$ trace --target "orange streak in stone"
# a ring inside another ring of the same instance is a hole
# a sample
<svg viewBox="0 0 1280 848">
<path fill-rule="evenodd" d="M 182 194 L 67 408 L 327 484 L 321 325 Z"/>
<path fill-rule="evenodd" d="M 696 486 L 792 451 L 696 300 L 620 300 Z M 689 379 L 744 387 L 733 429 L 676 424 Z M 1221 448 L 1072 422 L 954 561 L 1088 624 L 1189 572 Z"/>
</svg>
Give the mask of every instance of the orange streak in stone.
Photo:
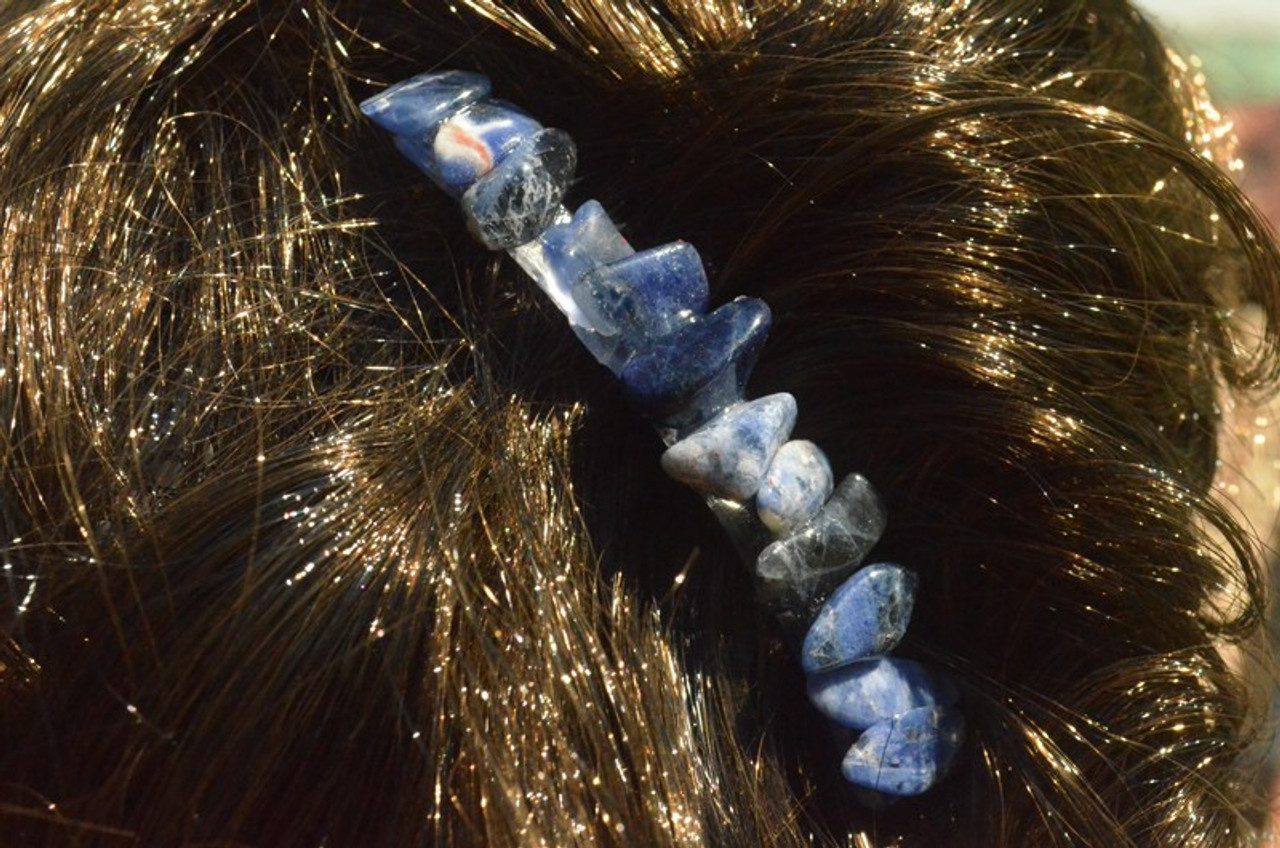
<svg viewBox="0 0 1280 848">
<path fill-rule="evenodd" d="M 447 125 L 444 129 L 450 133 L 450 141 L 475 153 L 482 163 L 480 173 L 486 173 L 493 168 L 492 156 L 487 146 L 461 128 L 455 125 Z"/>
</svg>

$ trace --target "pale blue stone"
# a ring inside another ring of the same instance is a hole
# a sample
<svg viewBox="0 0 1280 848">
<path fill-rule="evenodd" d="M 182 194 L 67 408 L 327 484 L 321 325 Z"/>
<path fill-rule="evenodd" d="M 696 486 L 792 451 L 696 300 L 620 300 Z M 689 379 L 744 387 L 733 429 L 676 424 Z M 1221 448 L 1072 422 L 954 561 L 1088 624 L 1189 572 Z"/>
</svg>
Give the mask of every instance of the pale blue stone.
<svg viewBox="0 0 1280 848">
<path fill-rule="evenodd" d="M 709 289 L 706 274 L 696 248 L 685 242 L 676 242 L 641 252 L 587 272 L 575 284 L 574 297 L 591 329 L 606 335 L 620 335 L 627 346 L 638 349 L 646 339 L 667 335 L 706 311 Z"/>
<path fill-rule="evenodd" d="M 742 400 L 742 392 L 763 346 L 771 321 L 769 309 L 762 301 L 752 298 L 739 298 L 700 318 L 696 317 L 670 334 L 649 341 L 617 372 L 632 403 L 659 426 L 685 432 L 696 427 L 730 405 Z"/>
<path fill-rule="evenodd" d="M 796 416 L 796 402 L 790 394 L 780 393 L 730 407 L 702 428 L 668 448 L 661 458 L 662 468 L 672 477 L 700 491 L 721 497 L 746 500 L 756 491 L 774 453 L 791 432 Z"/>
<path fill-rule="evenodd" d="M 592 330 L 573 298 L 572 289 L 577 280 L 589 270 L 622 259 L 635 253 L 597 201 L 589 200 L 570 215 L 567 210 L 562 210 L 555 223 L 533 240 L 511 250 L 511 255 L 565 315 L 584 346 L 601 362 L 614 371 L 625 363 L 617 337 L 603 335 Z"/>
<path fill-rule="evenodd" d="M 833 491 L 833 477 L 830 464 L 822 450 L 813 441 L 795 440 L 783 444 L 776 453 L 756 498 L 757 511 L 761 521 L 777 536 L 787 535 L 811 519 Z"/>
<path fill-rule="evenodd" d="M 573 213 L 561 206 L 551 226 L 536 238 L 509 250 L 509 254 L 528 274 L 569 321 L 575 332 L 586 331 L 584 318 L 573 299 L 571 288 L 581 274 L 593 267 L 631 255 L 634 251 L 618 231 L 598 202 L 589 201 Z"/>
<path fill-rule="evenodd" d="M 767 546 L 756 559 L 757 592 L 762 604 L 789 625 L 807 626 L 828 594 L 856 569 L 881 536 L 886 523 L 886 515 L 882 502 L 869 482 L 859 474 L 850 474 L 843 479 L 827 502 L 809 522 L 794 533 Z"/>
<path fill-rule="evenodd" d="M 568 221 L 553 225 L 534 240 L 514 253 L 516 259 L 569 318 L 571 327 L 584 345 L 601 363 L 615 371 L 625 363 L 625 357 L 616 334 L 607 335 L 596 331 L 573 299 L 572 291 L 576 282 L 588 271 L 635 254 L 634 250 L 617 229 L 601 205 L 596 200 L 590 200 L 581 205 Z"/>
<path fill-rule="evenodd" d="M 394 85 L 360 103 L 360 109 L 367 117 L 392 134 L 428 143 L 432 140 L 440 123 L 466 106 L 487 97 L 491 90 L 489 80 L 479 73 L 460 71 L 446 71 L 422 74 Z"/>
<path fill-rule="evenodd" d="M 552 228 L 544 234 L 543 243 L 549 262 L 556 268 L 558 275 L 572 283 L 586 271 L 603 264 L 616 261 L 635 254 L 635 251 L 618 229 L 601 204 L 595 200 L 587 200 L 574 212 L 570 221 Z"/>
<path fill-rule="evenodd" d="M 842 773 L 849 782 L 861 787 L 896 796 L 912 796 L 921 794 L 932 787 L 948 772 L 963 743 L 963 718 L 957 711 L 941 707 L 921 707 L 880 722 L 868 728 L 846 754 L 842 763 Z"/>
<path fill-rule="evenodd" d="M 442 187 L 454 193 L 463 190 L 502 165 L 504 161 L 543 129 L 539 123 L 510 104 L 485 100 L 468 105 L 442 123 L 433 137 L 431 149 L 435 164 L 435 172 L 427 171 Z"/>
<path fill-rule="evenodd" d="M 494 250 L 512 248 L 534 239 L 548 228 L 562 211 L 561 202 L 571 180 L 576 163 L 576 150 L 568 135 L 557 129 L 544 129 L 529 137 L 496 168 L 471 186 L 462 197 L 462 207 L 470 230 L 483 244 Z"/>
<path fill-rule="evenodd" d="M 897 565 L 883 563 L 867 566 L 846 580 L 827 600 L 809 629 L 802 646 L 801 663 L 806 672 L 815 673 L 874 656 L 883 656 L 894 648 L 904 635 L 912 612 L 917 584 L 916 574 Z"/>
<path fill-rule="evenodd" d="M 552 226 L 538 238 L 549 273 L 557 279 L 556 288 L 571 292 L 579 279 L 587 272 L 606 264 L 619 261 L 636 253 L 617 229 L 599 202 L 589 199 L 575 211 L 569 222 Z"/>
<path fill-rule="evenodd" d="M 808 676 L 808 693 L 811 703 L 822 713 L 837 723 L 853 729 L 864 729 L 882 720 L 892 718 L 919 707 L 950 706 L 957 700 L 958 694 L 950 681 L 914 661 L 897 658 L 875 658 Z"/>
</svg>

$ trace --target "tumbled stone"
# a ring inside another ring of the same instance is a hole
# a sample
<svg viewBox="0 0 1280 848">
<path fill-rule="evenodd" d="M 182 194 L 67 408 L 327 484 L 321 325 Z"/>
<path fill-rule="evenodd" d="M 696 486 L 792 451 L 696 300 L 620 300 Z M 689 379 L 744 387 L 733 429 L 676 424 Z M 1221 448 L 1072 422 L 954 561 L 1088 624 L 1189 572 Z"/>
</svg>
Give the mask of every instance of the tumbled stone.
<svg viewBox="0 0 1280 848">
<path fill-rule="evenodd" d="M 443 122 L 435 134 L 432 145 L 436 171 L 432 176 L 445 188 L 452 191 L 463 190 L 498 167 L 524 143 L 543 130 L 539 123 L 513 106 L 495 101 L 480 101 L 467 106 Z"/>
<path fill-rule="evenodd" d="M 445 71 L 419 75 L 394 85 L 360 103 L 360 110 L 374 122 L 394 135 L 430 142 L 440 123 L 466 106 L 487 97 L 491 90 L 489 80 L 479 73 L 460 71 Z"/>
<path fill-rule="evenodd" d="M 588 200 L 571 215 L 564 209 L 552 225 L 538 237 L 512 250 L 511 255 L 564 314 L 580 338 L 588 328 L 586 319 L 573 299 L 572 287 L 585 271 L 630 256 L 635 252 L 597 201 Z M 583 343 L 595 353 L 592 343 L 584 338 Z"/>
<path fill-rule="evenodd" d="M 756 491 L 774 453 L 791 432 L 796 416 L 796 402 L 790 394 L 780 393 L 730 407 L 702 428 L 668 448 L 661 458 L 662 468 L 671 476 L 702 492 L 722 497 L 746 500 Z"/>
<path fill-rule="evenodd" d="M 696 248 L 685 242 L 676 242 L 640 252 L 615 262 L 595 268 L 581 276 L 574 288 L 574 297 L 590 328 L 607 335 L 620 335 L 626 345 L 635 349 L 648 339 L 667 335 L 705 312 L 709 290 L 706 274 Z"/>
<path fill-rule="evenodd" d="M 568 134 L 556 129 L 543 129 L 527 139 L 503 162 L 469 188 L 462 197 L 462 205 L 470 231 L 484 244 L 493 250 L 513 248 L 535 238 L 555 222 L 576 164 L 576 151 Z"/>
<path fill-rule="evenodd" d="M 861 729 L 920 707 L 951 706 L 959 696 L 949 680 L 914 661 L 897 658 L 874 658 L 808 676 L 808 693 L 810 701 L 824 715 L 845 727 Z"/>
<path fill-rule="evenodd" d="M 451 72 L 422 75 L 390 88 L 360 104 L 362 111 L 378 124 L 393 133 L 395 145 L 403 155 L 447 192 L 456 198 L 479 177 L 493 168 L 524 139 L 536 131 L 541 125 L 513 106 L 485 99 L 490 91 L 487 79 L 477 73 Z"/>
<path fill-rule="evenodd" d="M 437 170 L 435 156 L 431 149 L 429 138 L 425 141 L 419 138 L 406 136 L 393 136 L 392 141 L 397 150 L 417 168 L 432 179 L 439 186 L 443 188 L 436 177 Z M 451 192 L 456 199 L 458 192 Z"/>
<path fill-rule="evenodd" d="M 771 320 L 769 309 L 763 302 L 752 298 L 739 298 L 700 318 L 693 318 L 674 332 L 648 342 L 644 348 L 629 359 L 618 373 L 629 397 L 640 412 L 659 423 L 671 420 L 683 428 L 696 419 L 706 420 L 722 409 L 742 399 L 742 392 L 766 339 Z"/>
<path fill-rule="evenodd" d="M 755 564 L 760 601 L 772 612 L 790 619 L 789 624 L 810 622 L 827 595 L 857 568 L 883 532 L 887 520 L 883 504 L 867 480 L 859 474 L 850 474 L 843 479 L 829 500 L 808 523 L 791 535 L 771 544 L 762 551 Z"/>
<path fill-rule="evenodd" d="M 963 718 L 957 711 L 942 707 L 920 707 L 869 727 L 847 752 L 842 763 L 842 773 L 849 782 L 861 787 L 897 796 L 919 795 L 934 786 L 949 770 L 963 743 Z"/>
<path fill-rule="evenodd" d="M 823 451 L 813 441 L 795 440 L 783 444 L 776 453 L 756 498 L 757 512 L 762 522 L 777 536 L 787 535 L 812 518 L 831 494 L 833 487 L 833 477 L 830 465 Z"/>
<path fill-rule="evenodd" d="M 618 230 L 602 206 L 596 200 L 588 200 L 579 207 L 569 222 L 551 227 L 539 239 L 547 265 L 556 281 L 556 288 L 571 295 L 577 281 L 586 273 L 609 263 L 616 262 L 634 255 L 635 251 Z"/>
<path fill-rule="evenodd" d="M 897 565 L 881 562 L 861 569 L 839 586 L 823 606 L 807 633 L 802 647 L 801 662 L 805 672 L 813 673 L 834 668 L 873 656 L 883 656 L 893 649 L 905 633 L 913 607 L 917 582 L 916 574 Z"/>
</svg>

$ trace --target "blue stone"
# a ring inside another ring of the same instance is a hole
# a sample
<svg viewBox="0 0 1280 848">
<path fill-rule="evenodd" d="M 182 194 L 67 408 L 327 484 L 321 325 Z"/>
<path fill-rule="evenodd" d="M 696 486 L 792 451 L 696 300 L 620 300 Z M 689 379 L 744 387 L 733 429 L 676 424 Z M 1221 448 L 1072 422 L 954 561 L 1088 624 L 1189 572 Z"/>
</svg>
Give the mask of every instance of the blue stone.
<svg viewBox="0 0 1280 848">
<path fill-rule="evenodd" d="M 672 333 L 651 341 L 625 364 L 619 373 L 627 394 L 642 414 L 681 430 L 696 426 L 728 406 L 742 399 L 742 391 L 766 339 L 771 320 L 769 309 L 763 302 L 752 298 L 738 298 L 702 318 L 694 318 Z"/>
<path fill-rule="evenodd" d="M 606 335 L 620 335 L 629 348 L 639 347 L 647 339 L 667 335 L 705 312 L 709 293 L 707 277 L 696 248 L 685 242 L 676 242 L 641 252 L 585 273 L 574 286 L 574 297 L 591 329 Z"/>
<path fill-rule="evenodd" d="M 893 649 L 905 633 L 913 609 L 917 580 L 915 573 L 893 564 L 884 563 L 867 566 L 845 581 L 826 602 L 809 629 L 802 646 L 801 661 L 805 672 L 815 673 L 874 656 L 883 656 Z"/>
<path fill-rule="evenodd" d="M 726 498 L 745 500 L 756 491 L 774 453 L 785 440 L 793 427 L 797 411 L 795 399 L 790 394 L 780 393 L 730 407 L 702 428 L 668 448 L 661 458 L 662 467 L 670 476 L 702 492 Z"/>
<path fill-rule="evenodd" d="M 435 158 L 429 143 L 416 138 L 405 136 L 393 136 L 393 143 L 400 153 L 421 171 L 439 184 L 439 180 L 435 177 L 437 171 Z M 456 197 L 458 192 L 449 190 Z"/>
<path fill-rule="evenodd" d="M 758 596 L 762 604 L 786 623 L 807 625 L 829 593 L 857 568 L 883 532 L 887 520 L 883 504 L 867 480 L 859 474 L 850 474 L 843 479 L 829 500 L 808 523 L 794 533 L 767 546 L 755 560 Z"/>
<path fill-rule="evenodd" d="M 466 106 L 487 97 L 491 90 L 489 80 L 479 73 L 458 71 L 422 74 L 394 85 L 360 103 L 360 109 L 367 117 L 392 134 L 429 144 L 439 124 Z"/>
<path fill-rule="evenodd" d="M 539 123 L 513 106 L 497 101 L 481 101 L 469 105 L 443 122 L 431 142 L 436 170 L 427 172 L 445 189 L 456 194 L 500 166 L 526 142 L 538 134 L 542 128 Z"/>
<path fill-rule="evenodd" d="M 620 336 L 616 335 L 605 335 L 587 327 L 571 323 L 571 328 L 581 343 L 597 361 L 616 373 L 622 368 L 633 353 L 631 349 L 625 346 Z"/>
<path fill-rule="evenodd" d="M 937 707 L 921 707 L 875 724 L 867 729 L 846 754 L 842 763 L 842 773 L 849 782 L 861 787 L 896 796 L 914 796 L 925 792 L 948 772 L 958 753 L 963 741 L 964 727 L 963 717 L 954 710 Z"/>
<path fill-rule="evenodd" d="M 569 222 L 551 227 L 537 240 L 541 244 L 545 263 L 557 289 L 571 296 L 575 284 L 585 273 L 608 263 L 617 262 L 635 254 L 634 250 L 617 229 L 601 205 L 596 200 L 590 200 L 581 205 Z M 579 319 L 578 324 L 587 325 L 585 321 Z"/>
<path fill-rule="evenodd" d="M 512 255 L 569 320 L 572 328 L 582 342 L 595 357 L 612 370 L 620 369 L 625 360 L 617 337 L 604 335 L 593 331 L 572 296 L 572 287 L 583 274 L 604 264 L 617 261 L 635 253 L 597 201 L 591 200 L 585 203 L 565 221 L 554 224 L 534 240 L 513 250 Z"/>
<path fill-rule="evenodd" d="M 808 695 L 811 702 L 819 711 L 840 725 L 855 729 L 863 729 L 916 708 L 953 705 L 959 696 L 949 680 L 914 661 L 897 658 L 877 658 L 858 662 L 835 670 L 808 675 Z"/>
<path fill-rule="evenodd" d="M 833 491 L 833 477 L 831 467 L 823 451 L 811 441 L 795 440 L 782 445 L 776 453 L 756 498 L 757 511 L 761 521 L 777 536 L 785 536 L 811 519 Z"/>
<path fill-rule="evenodd" d="M 529 137 L 502 163 L 470 187 L 462 197 L 462 207 L 472 234 L 490 249 L 510 249 L 534 239 L 553 223 L 561 211 L 561 203 L 576 166 L 576 151 L 569 135 L 557 129 L 544 129 Z"/>
</svg>

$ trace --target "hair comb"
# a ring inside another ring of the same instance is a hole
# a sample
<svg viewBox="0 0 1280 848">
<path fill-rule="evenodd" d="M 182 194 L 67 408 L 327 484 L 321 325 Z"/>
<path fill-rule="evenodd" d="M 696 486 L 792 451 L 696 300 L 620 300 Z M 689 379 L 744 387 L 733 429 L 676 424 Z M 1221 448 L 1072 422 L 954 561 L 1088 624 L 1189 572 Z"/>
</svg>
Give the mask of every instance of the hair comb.
<svg viewBox="0 0 1280 848">
<path fill-rule="evenodd" d="M 492 98 L 489 80 L 475 72 L 426 73 L 391 87 L 361 104 L 362 112 L 393 135 L 397 149 L 460 204 L 470 232 L 489 249 L 507 251 L 556 305 L 589 352 L 620 379 L 630 402 L 652 423 L 667 446 L 660 463 L 669 475 L 701 493 L 751 568 L 759 601 L 796 639 L 812 705 L 838 726 L 858 734 L 841 762 L 843 776 L 858 787 L 893 796 L 920 795 L 945 775 L 962 745 L 964 719 L 956 707 L 960 693 L 947 677 L 919 663 L 889 655 L 906 632 L 918 582 L 913 572 L 889 562 L 859 567 L 879 538 L 887 520 L 880 498 L 864 477 L 852 473 L 835 484 L 830 463 L 817 444 L 790 438 L 797 416 L 796 400 L 785 392 L 748 401 L 744 389 L 771 327 L 771 313 L 764 301 L 741 297 L 710 310 L 708 280 L 698 252 L 684 241 L 636 252 L 597 202 L 589 200 L 571 212 L 563 203 L 576 167 L 576 148 L 566 132 L 542 126 L 519 108 Z"/>
</svg>

